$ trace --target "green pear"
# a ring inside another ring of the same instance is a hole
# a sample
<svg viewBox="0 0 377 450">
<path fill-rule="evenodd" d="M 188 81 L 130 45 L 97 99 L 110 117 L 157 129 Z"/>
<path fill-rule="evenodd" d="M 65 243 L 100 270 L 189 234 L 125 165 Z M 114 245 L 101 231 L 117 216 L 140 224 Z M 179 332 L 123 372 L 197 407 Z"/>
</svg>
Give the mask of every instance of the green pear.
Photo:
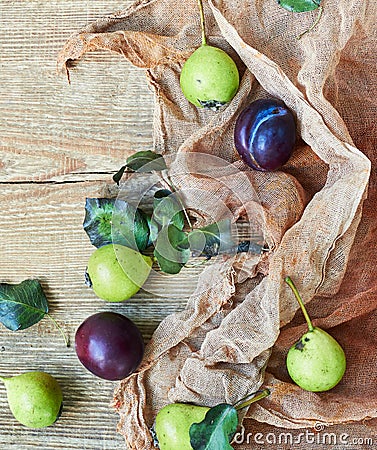
<svg viewBox="0 0 377 450">
<path fill-rule="evenodd" d="M 90 278 L 91 286 L 98 297 L 109 302 L 120 302 L 128 299 L 137 293 L 146 281 L 150 273 L 153 261 L 149 256 L 143 255 L 139 252 L 125 246 L 116 244 L 107 244 L 95 250 L 91 255 L 88 262 L 87 270 L 87 274 Z"/>
<path fill-rule="evenodd" d="M 158 413 L 155 420 L 154 429 L 157 437 L 160 450 L 192 450 L 190 439 L 189 431 L 192 424 L 201 422 L 210 408 L 182 403 L 172 403 L 162 408 Z"/>
<path fill-rule="evenodd" d="M 201 0 L 198 1 L 201 20 L 202 38 L 202 45 L 193 52 L 183 65 L 180 77 L 180 85 L 183 93 L 187 100 L 196 106 L 208 108 L 216 110 L 231 100 L 237 92 L 239 85 L 239 73 L 236 65 L 232 58 L 225 52 L 221 49 L 207 44 L 206 40 L 203 7 Z"/>
<path fill-rule="evenodd" d="M 236 411 L 249 407 L 253 403 L 258 401 L 264 398 L 270 394 L 270 390 L 266 388 L 248 395 L 233 405 L 225 404 L 218 405 L 213 408 L 184 403 L 175 403 L 169 404 L 162 408 L 157 414 L 153 428 L 153 431 L 157 439 L 160 450 L 193 450 L 191 443 L 190 428 L 197 426 L 195 433 L 201 434 L 203 427 L 207 429 L 206 423 L 203 424 L 206 420 L 213 424 L 214 417 L 206 417 L 207 413 L 216 409 L 220 406 L 231 406 Z M 210 430 L 206 437 L 211 440 L 211 435 L 214 430 Z"/>
<path fill-rule="evenodd" d="M 229 55 L 219 48 L 204 44 L 199 47 L 187 60 L 182 69 L 180 77 L 180 85 L 183 93 L 187 100 L 196 106 L 200 107 L 204 107 L 216 110 L 231 100 L 237 92 L 239 85 L 239 76 L 237 66 Z"/>
<path fill-rule="evenodd" d="M 18 421 L 25 426 L 31 428 L 39 428 L 46 427 L 54 423 L 59 416 L 62 405 L 62 391 L 56 379 L 47 373 L 43 372 L 36 371 L 27 373 L 12 377 L 0 377 L 0 379 L 4 382 L 7 392 L 8 401 L 11 412 Z"/>
<path fill-rule="evenodd" d="M 320 392 L 329 390 L 336 386 L 342 378 L 346 369 L 346 359 L 344 351 L 338 342 L 324 330 L 313 326 L 299 293 L 291 279 L 287 276 L 285 280 L 290 287 L 291 287 L 302 310 L 308 325 L 308 331 L 289 349 L 286 360 L 287 369 L 290 376 L 294 382 L 304 390 L 315 392 Z"/>
</svg>

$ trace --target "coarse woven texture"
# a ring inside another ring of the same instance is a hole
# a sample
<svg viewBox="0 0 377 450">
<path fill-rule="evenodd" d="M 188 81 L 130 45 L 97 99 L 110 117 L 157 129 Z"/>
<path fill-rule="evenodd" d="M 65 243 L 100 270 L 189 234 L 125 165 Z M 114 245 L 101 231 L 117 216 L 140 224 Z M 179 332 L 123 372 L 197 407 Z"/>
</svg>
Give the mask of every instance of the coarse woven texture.
<svg viewBox="0 0 377 450">
<path fill-rule="evenodd" d="M 203 270 L 195 293 L 189 298 L 185 310 L 165 318 L 157 329 L 147 347 L 143 363 L 136 373 L 122 381 L 114 396 L 114 405 L 120 416 L 119 429 L 131 449 L 153 449 L 151 427 L 158 410 L 168 402 L 183 401 L 210 406 L 224 401 L 232 403 L 263 385 L 271 387 L 271 395 L 248 410 L 246 417 L 278 427 L 303 428 L 319 424 L 343 424 L 341 429 L 347 431 L 347 423 L 377 417 L 377 363 L 375 325 L 377 316 L 377 284 L 374 276 L 376 215 L 374 206 L 377 193 L 376 176 L 370 168 L 375 159 L 376 113 L 375 87 L 376 3 L 371 0 L 324 0 L 322 17 L 314 29 L 297 40 L 297 36 L 311 26 L 318 12 L 294 14 L 279 7 L 275 0 L 210 1 L 204 5 L 208 43 L 223 48 L 236 60 L 242 78 L 239 91 L 230 104 L 217 113 L 192 106 L 184 99 L 179 86 L 179 74 L 183 63 L 200 42 L 199 16 L 196 1 L 152 0 L 137 2 L 124 11 L 95 22 L 71 37 L 60 54 L 58 64 L 62 68 L 88 51 L 102 49 L 120 52 L 133 64 L 146 69 L 147 78 L 155 94 L 154 147 L 157 152 L 178 155 L 171 167 L 171 174 L 187 205 L 195 210 L 201 224 L 222 216 L 221 208 L 227 209 L 235 222 L 253 211 L 255 226 L 261 230 L 270 251 L 259 258 L 251 255 L 220 260 Z M 293 156 L 283 169 L 274 173 L 259 173 L 245 167 L 236 156 L 232 135 L 235 121 L 241 109 L 254 99 L 269 96 L 281 98 L 296 114 L 300 138 Z M 348 366 L 343 380 L 331 391 L 321 394 L 305 392 L 290 382 L 284 363 L 287 350 L 305 330 L 302 314 L 297 314 L 298 305 L 283 278 L 291 276 L 302 294 L 316 325 L 328 330 L 345 348 Z M 208 155 L 208 161 L 225 160 L 230 168 L 211 170 L 211 163 L 200 164 L 202 154 Z M 201 191 L 200 206 L 196 197 Z"/>
</svg>

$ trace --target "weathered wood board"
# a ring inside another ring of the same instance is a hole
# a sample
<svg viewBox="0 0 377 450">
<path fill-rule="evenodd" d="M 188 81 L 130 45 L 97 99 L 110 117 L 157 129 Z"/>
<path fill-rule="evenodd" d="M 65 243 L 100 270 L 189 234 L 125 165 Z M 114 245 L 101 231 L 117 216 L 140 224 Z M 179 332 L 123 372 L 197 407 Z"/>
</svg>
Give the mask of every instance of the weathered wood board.
<svg viewBox="0 0 377 450">
<path fill-rule="evenodd" d="M 125 313 L 139 326 L 146 340 L 165 316 L 184 307 L 185 300 L 193 288 L 198 271 L 190 270 L 156 285 L 152 294 L 143 290 L 125 304 L 108 304 L 100 300 L 84 285 L 84 274 L 87 260 L 93 248 L 82 228 L 85 198 L 100 195 L 111 181 L 111 177 L 133 151 L 152 149 L 153 98 L 143 71 L 133 67 L 119 55 L 95 52 L 86 56 L 71 72 L 71 85 L 63 75 L 56 74 L 56 56 L 69 35 L 97 18 L 121 9 L 132 2 L 128 0 L 87 1 L 81 0 L 0 0 L 0 282 L 16 283 L 28 278 L 39 278 L 47 295 L 51 313 L 73 341 L 76 328 L 88 316 L 99 311 L 110 310 Z M 33 448 L 75 450 L 116 450 L 125 448 L 123 438 L 116 433 L 117 416 L 109 406 L 115 384 L 92 376 L 78 362 L 73 346 L 66 348 L 61 336 L 47 317 L 38 324 L 24 331 L 12 332 L 0 326 L 0 374 L 6 376 L 30 370 L 44 370 L 57 377 L 63 388 L 65 400 L 63 414 L 54 426 L 39 430 L 26 429 L 15 421 L 8 408 L 4 386 L 0 385 L 0 449 L 28 450 Z M 271 430 L 268 426 L 249 423 L 247 430 L 255 434 L 234 447 L 240 449 L 279 448 L 265 439 Z M 370 436 L 373 424 L 356 424 L 354 436 Z M 257 444 L 253 436 L 259 431 L 264 441 Z M 360 445 L 346 448 L 369 448 L 364 440 Z M 299 448 L 309 448 L 303 441 Z M 301 432 L 291 433 L 292 439 Z"/>
<path fill-rule="evenodd" d="M 133 151 L 151 149 L 152 140 L 153 96 L 147 85 L 144 72 L 133 67 L 121 56 L 104 53 L 92 53 L 72 71 L 70 85 L 64 75 L 56 74 L 56 56 L 69 35 L 93 20 L 123 8 L 128 3 L 124 1 L 0 1 L 0 194 L 0 278 L 2 282 L 16 283 L 28 278 L 39 278 L 48 297 L 51 313 L 67 333 L 72 341 L 77 327 L 86 317 L 98 311 L 111 310 L 125 313 L 139 326 L 146 340 L 164 316 L 182 307 L 184 296 L 168 299 L 143 291 L 126 304 L 114 305 L 100 301 L 84 283 L 84 274 L 87 260 L 93 248 L 82 228 L 85 198 L 98 196 L 112 182 L 111 177 Z M 66 348 L 61 336 L 49 319 L 45 318 L 38 324 L 24 331 L 12 332 L 0 326 L 0 373 L 6 376 L 30 370 L 44 370 L 55 376 L 61 383 L 65 398 L 63 414 L 55 426 L 40 430 L 28 430 L 13 419 L 7 404 L 5 388 L 0 385 L 0 448 L 23 450 L 38 447 L 44 449 L 84 449 L 99 450 L 124 448 L 123 438 L 116 433 L 117 415 L 109 408 L 115 384 L 92 376 L 78 362 L 73 346 Z M 186 283 L 182 280 L 173 283 L 172 289 L 184 290 Z"/>
</svg>

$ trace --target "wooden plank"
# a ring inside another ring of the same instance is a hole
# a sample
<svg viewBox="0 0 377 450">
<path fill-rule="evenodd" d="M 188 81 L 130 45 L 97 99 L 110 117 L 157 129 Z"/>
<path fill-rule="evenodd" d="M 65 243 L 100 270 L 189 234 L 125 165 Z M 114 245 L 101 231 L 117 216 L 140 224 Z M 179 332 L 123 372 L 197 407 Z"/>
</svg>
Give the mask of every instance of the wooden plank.
<svg viewBox="0 0 377 450">
<path fill-rule="evenodd" d="M 153 96 L 147 84 L 144 71 L 133 67 L 123 56 L 97 51 L 85 57 L 85 61 L 73 68 L 69 85 L 64 74 L 56 74 L 56 57 L 69 35 L 95 19 L 118 10 L 131 2 L 109 1 L 54 1 L 46 2 L 38 1 L 0 1 L 1 16 L 0 45 L 1 50 L 0 141 L 0 181 L 11 181 L 78 180 L 99 178 L 93 173 L 114 171 L 121 166 L 127 155 L 137 150 L 151 149 L 152 143 Z"/>
<path fill-rule="evenodd" d="M 73 341 L 76 327 L 88 316 L 98 311 L 109 310 L 123 312 L 136 322 L 147 341 L 161 319 L 167 314 L 182 307 L 182 298 L 162 299 L 143 290 L 128 303 L 113 305 L 101 301 L 85 286 L 83 277 L 87 260 L 93 248 L 82 229 L 85 197 L 98 196 L 131 151 L 151 149 L 153 100 L 143 71 L 132 67 L 124 58 L 114 54 L 96 53 L 87 56 L 84 62 L 71 71 L 71 86 L 63 75 L 56 75 L 56 56 L 70 34 L 95 19 L 123 8 L 131 1 L 102 1 L 54 0 L 49 2 L 33 0 L 27 2 L 1 0 L 0 5 L 1 26 L 0 31 L 1 64 L 0 79 L 0 281 L 15 283 L 27 278 L 40 278 L 48 298 L 51 313 Z M 116 431 L 117 416 L 109 407 L 115 383 L 102 380 L 91 375 L 79 364 L 73 347 L 65 348 L 61 335 L 46 317 L 38 324 L 24 331 L 14 333 L 0 326 L 0 373 L 6 376 L 30 370 L 44 370 L 57 377 L 64 391 L 64 407 L 62 416 L 54 426 L 39 430 L 27 429 L 15 421 L 8 408 L 4 386 L 0 384 L 0 448 L 24 450 L 38 447 L 42 449 L 89 450 L 121 449 L 125 447 L 123 439 Z"/>
<path fill-rule="evenodd" d="M 196 284 L 197 270 L 187 271 L 177 277 L 167 277 L 166 282 L 152 283 L 153 293 L 143 290 L 127 302 L 116 304 L 107 303 L 97 298 L 84 282 L 84 273 L 88 257 L 94 249 L 82 228 L 85 196 L 100 196 L 107 183 L 83 182 L 79 183 L 34 184 L 14 184 L 2 185 L 0 195 L 2 218 L 0 225 L 0 252 L 1 256 L 0 281 L 15 283 L 27 278 L 37 278 L 41 281 L 49 301 L 50 312 L 73 341 L 75 330 L 86 317 L 100 311 L 117 311 L 130 317 L 139 327 L 147 342 L 158 323 L 167 315 L 183 308 L 188 295 Z M 12 332 L 0 327 L 0 374 L 8 376 L 30 370 L 44 370 L 56 376 L 61 383 L 66 397 L 63 414 L 54 427 L 38 431 L 28 430 L 15 422 L 7 406 L 4 387 L 0 386 L 0 448 L 8 448 L 17 442 L 17 449 L 28 449 L 39 445 L 46 449 L 109 449 L 122 448 L 123 441 L 115 432 L 117 417 L 108 407 L 115 384 L 98 379 L 87 372 L 78 361 L 73 346 L 66 348 L 59 332 L 48 318 L 44 318 L 40 323 L 24 331 Z"/>
<path fill-rule="evenodd" d="M 134 150 L 149 150 L 152 146 L 153 97 L 147 84 L 144 72 L 133 67 L 121 56 L 98 51 L 86 56 L 71 72 L 71 86 L 64 76 L 56 74 L 56 57 L 69 35 L 94 20 L 130 5 L 133 0 L 27 0 L 0 0 L 0 258 L 0 282 L 16 283 L 27 278 L 40 278 L 48 298 L 50 312 L 73 341 L 75 330 L 84 319 L 95 312 L 109 310 L 124 313 L 138 325 L 147 341 L 160 321 L 167 315 L 183 308 L 187 297 L 195 287 L 200 268 L 189 269 L 174 277 L 154 277 L 151 285 L 128 301 L 120 304 L 110 304 L 98 299 L 84 283 L 84 271 L 90 253 L 94 250 L 82 228 L 85 198 L 109 194 L 107 187 L 112 175 Z M 125 448 L 123 438 L 116 433 L 117 416 L 109 406 L 116 383 L 104 381 L 88 373 L 78 361 L 73 346 L 66 348 L 60 334 L 46 317 L 38 324 L 24 331 L 12 332 L 0 326 L 0 374 L 6 376 L 33 370 L 44 370 L 57 377 L 64 391 L 64 413 L 54 426 L 39 430 L 27 429 L 14 420 L 7 405 L 5 387 L 0 383 L 0 449 L 28 450 L 38 448 L 45 450 L 116 450 Z M 275 433 L 274 429 L 248 420 L 245 430 Z M 368 423 L 355 428 L 354 436 L 369 436 Z M 248 449 L 253 445 L 251 441 L 236 446 L 239 450 Z"/>
</svg>

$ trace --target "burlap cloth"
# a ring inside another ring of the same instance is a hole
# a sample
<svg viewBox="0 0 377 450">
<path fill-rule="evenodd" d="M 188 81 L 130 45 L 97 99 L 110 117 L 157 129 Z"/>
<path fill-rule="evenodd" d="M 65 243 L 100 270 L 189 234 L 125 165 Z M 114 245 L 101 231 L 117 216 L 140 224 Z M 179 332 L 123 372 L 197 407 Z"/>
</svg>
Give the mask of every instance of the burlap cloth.
<svg viewBox="0 0 377 450">
<path fill-rule="evenodd" d="M 177 81 L 183 62 L 200 43 L 199 20 L 196 0 L 143 0 L 112 16 L 98 20 L 70 38 L 59 56 L 59 67 L 91 50 L 104 49 L 122 53 L 132 64 L 146 69 L 147 79 L 155 94 L 154 149 L 165 154 L 208 153 L 229 161 L 229 166 L 245 174 L 235 188 L 235 177 L 225 173 L 220 182 L 214 176 L 196 175 L 198 168 L 190 167 L 190 158 L 184 158 L 170 169 L 179 187 L 192 186 L 221 197 L 237 219 L 246 211 L 236 194 L 251 185 L 259 197 L 264 237 L 271 251 L 260 258 L 253 256 L 220 260 L 203 270 L 196 292 L 190 297 L 184 310 L 166 318 L 157 329 L 147 347 L 144 361 L 138 372 L 122 382 L 115 392 L 114 405 L 120 415 L 119 430 L 124 436 L 129 448 L 143 450 L 152 448 L 150 427 L 159 408 L 172 401 L 185 401 L 208 405 L 226 401 L 232 403 L 263 384 L 271 388 L 271 396 L 250 408 L 243 422 L 248 431 L 306 428 L 339 424 L 337 431 L 349 431 L 350 423 L 377 417 L 377 354 L 376 350 L 377 286 L 375 267 L 377 248 L 375 244 L 377 179 L 371 165 L 377 157 L 375 149 L 376 121 L 376 2 L 359 0 L 323 0 L 323 16 L 315 29 L 298 40 L 296 36 L 310 26 L 318 12 L 295 14 L 280 8 L 274 0 L 205 1 L 208 42 L 227 50 L 237 61 L 242 77 L 239 91 L 229 106 L 218 112 L 200 110 L 185 101 Z M 292 158 L 282 170 L 272 174 L 259 173 L 245 167 L 236 156 L 232 139 L 234 121 L 241 109 L 253 99 L 270 95 L 281 98 L 295 112 L 301 138 Z M 302 314 L 296 314 L 298 306 L 283 279 L 287 274 L 294 279 L 306 302 L 316 325 L 330 331 L 345 349 L 348 363 L 346 374 L 340 384 L 327 393 L 308 393 L 295 386 L 288 377 L 284 361 L 288 348 L 306 330 Z M 322 442 L 280 445 L 271 441 L 264 446 L 277 448 L 322 448 Z M 210 218 L 217 217 L 216 203 L 208 197 L 204 206 Z M 186 164 L 191 174 L 181 178 L 176 166 Z M 235 448 L 258 448 L 258 444 L 252 440 Z M 188 193 L 185 200 L 189 206 L 192 199 Z M 333 448 L 346 448 L 339 444 Z"/>
</svg>

